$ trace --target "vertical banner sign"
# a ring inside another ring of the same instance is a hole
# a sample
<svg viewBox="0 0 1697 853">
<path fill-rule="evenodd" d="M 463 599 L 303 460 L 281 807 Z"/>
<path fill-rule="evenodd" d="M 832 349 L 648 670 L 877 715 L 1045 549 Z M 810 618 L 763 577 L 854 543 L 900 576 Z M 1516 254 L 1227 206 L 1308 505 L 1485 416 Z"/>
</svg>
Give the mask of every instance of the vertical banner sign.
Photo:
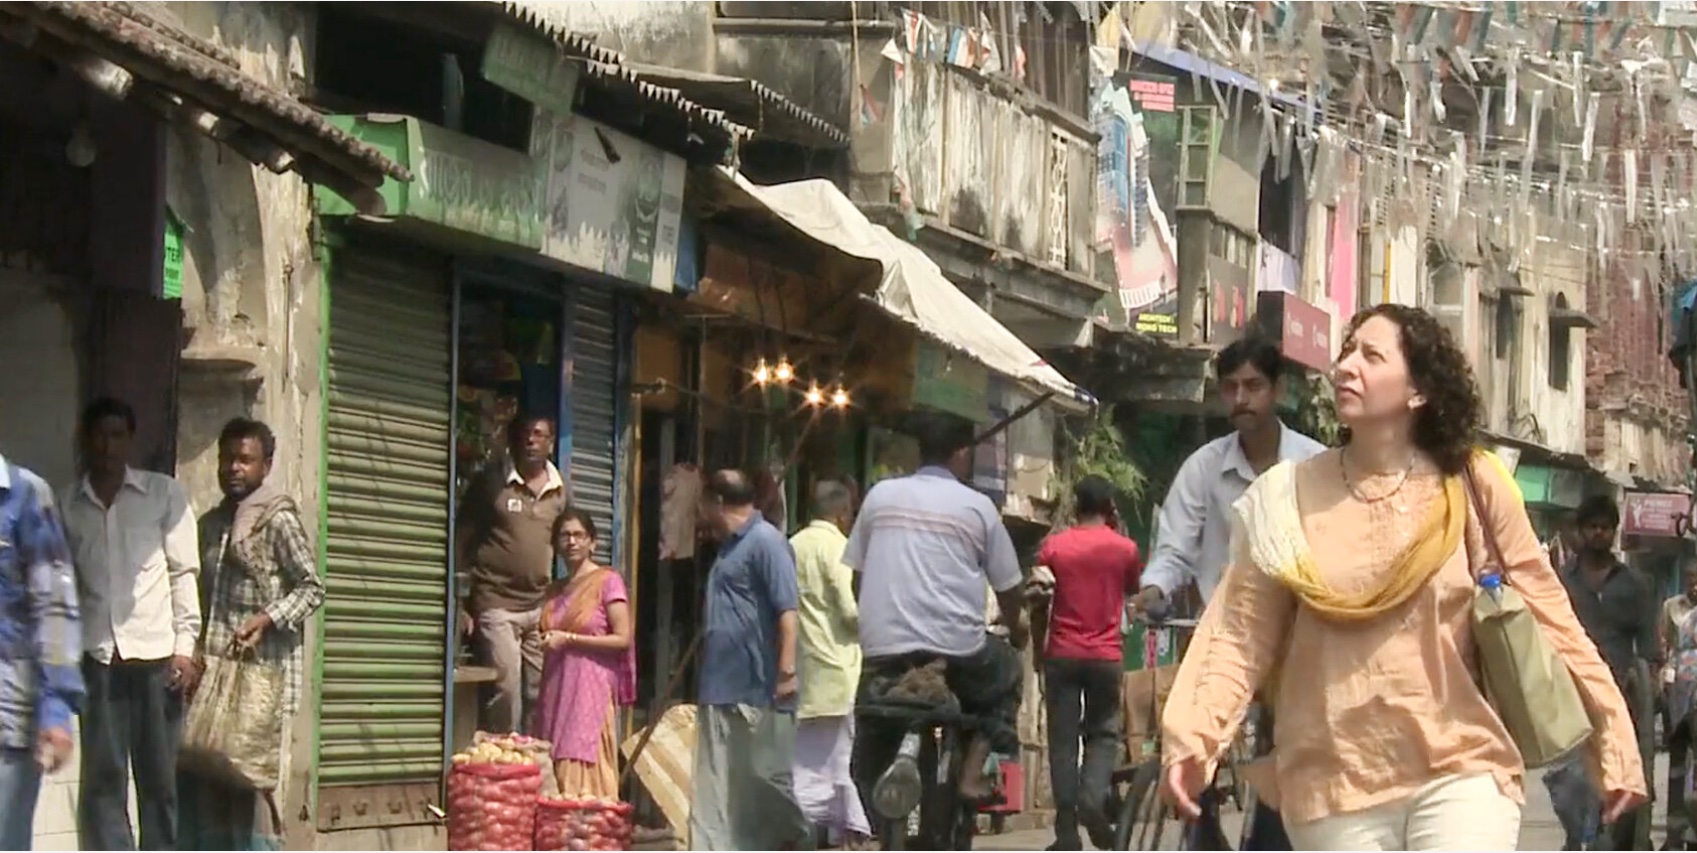
<svg viewBox="0 0 1697 853">
<path fill-rule="evenodd" d="M 1111 247 L 1119 304 L 1104 312 L 1115 325 L 1121 323 L 1149 334 L 1176 336 L 1178 292 L 1176 245 L 1167 212 L 1175 208 L 1178 188 L 1177 161 L 1179 122 L 1175 107 L 1176 77 L 1142 73 L 1114 75 L 1097 94 L 1093 109 L 1094 122 L 1100 136 L 1098 157 L 1099 209 L 1096 233 L 1098 244 Z"/>
</svg>

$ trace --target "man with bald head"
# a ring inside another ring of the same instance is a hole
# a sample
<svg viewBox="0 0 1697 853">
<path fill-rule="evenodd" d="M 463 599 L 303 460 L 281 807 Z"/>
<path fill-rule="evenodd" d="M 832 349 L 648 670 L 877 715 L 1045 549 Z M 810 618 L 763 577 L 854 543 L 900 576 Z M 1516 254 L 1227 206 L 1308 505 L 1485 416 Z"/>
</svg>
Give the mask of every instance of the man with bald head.
<svg viewBox="0 0 1697 853">
<path fill-rule="evenodd" d="M 797 736 L 794 760 L 794 786 L 797 799 L 808 819 L 825 830 L 832 846 L 860 847 L 870 835 L 870 826 L 850 771 L 855 728 L 852 713 L 861 664 L 853 570 L 842 562 L 853 520 L 855 496 L 852 486 L 845 480 L 823 479 L 814 486 L 812 521 L 789 540 L 796 556 L 799 589 L 800 681 Z"/>
<path fill-rule="evenodd" d="M 798 585 L 795 556 L 783 533 L 766 521 L 754 506 L 756 491 L 751 480 L 740 471 L 722 470 L 709 477 L 701 507 L 701 520 L 721 542 L 708 577 L 700 655 L 698 710 L 690 847 L 699 850 L 774 850 L 811 848 L 812 832 L 792 792 L 792 763 L 796 734 Z"/>
</svg>

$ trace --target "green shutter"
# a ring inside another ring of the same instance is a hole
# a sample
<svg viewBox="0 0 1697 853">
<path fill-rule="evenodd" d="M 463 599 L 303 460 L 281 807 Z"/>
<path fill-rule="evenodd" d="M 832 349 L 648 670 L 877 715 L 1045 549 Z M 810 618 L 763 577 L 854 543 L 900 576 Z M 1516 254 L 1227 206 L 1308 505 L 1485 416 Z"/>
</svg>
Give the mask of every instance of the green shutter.
<svg viewBox="0 0 1697 853">
<path fill-rule="evenodd" d="M 614 530 L 617 348 L 616 322 L 617 300 L 608 287 L 581 283 L 572 294 L 572 375 L 570 399 L 571 434 L 568 452 L 572 502 L 595 520 L 599 535 L 597 559 L 609 566 L 618 531 Z"/>
<path fill-rule="evenodd" d="M 446 606 L 451 434 L 450 293 L 445 263 L 428 255 L 388 256 L 363 247 L 339 250 L 334 259 L 330 298 L 329 392 L 326 449 L 326 602 L 322 634 L 318 774 L 319 786 L 372 785 L 439 781 L 444 751 Z"/>
</svg>

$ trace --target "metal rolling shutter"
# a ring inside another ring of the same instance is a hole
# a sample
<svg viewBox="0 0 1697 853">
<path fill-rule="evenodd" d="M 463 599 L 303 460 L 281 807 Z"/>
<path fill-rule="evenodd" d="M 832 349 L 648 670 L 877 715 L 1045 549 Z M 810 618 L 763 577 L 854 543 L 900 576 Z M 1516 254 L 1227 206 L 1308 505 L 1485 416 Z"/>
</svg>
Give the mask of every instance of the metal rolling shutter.
<svg viewBox="0 0 1697 853">
<path fill-rule="evenodd" d="M 450 481 L 451 345 L 450 293 L 445 264 L 432 265 L 429 259 L 376 254 L 363 249 L 337 251 L 332 266 L 326 469 L 326 585 L 320 692 L 318 779 L 321 787 L 439 781 L 444 751 L 446 602 Z"/>
<path fill-rule="evenodd" d="M 607 287 L 581 284 L 572 291 L 572 378 L 570 402 L 571 430 L 569 469 L 573 502 L 593 517 L 599 533 L 596 559 L 609 566 L 617 534 L 613 525 L 615 495 L 617 342 L 616 323 L 617 299 Z"/>
</svg>

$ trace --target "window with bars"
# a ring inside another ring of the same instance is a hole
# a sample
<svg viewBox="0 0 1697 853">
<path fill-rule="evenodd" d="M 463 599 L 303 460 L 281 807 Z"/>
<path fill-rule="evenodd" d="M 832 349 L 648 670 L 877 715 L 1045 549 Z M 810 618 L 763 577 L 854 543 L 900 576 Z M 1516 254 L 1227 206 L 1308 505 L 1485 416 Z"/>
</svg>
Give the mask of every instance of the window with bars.
<svg viewBox="0 0 1697 853">
<path fill-rule="evenodd" d="M 1219 131 L 1216 106 L 1185 106 L 1180 108 L 1181 117 L 1180 154 L 1180 189 L 1178 205 L 1180 209 L 1206 209 L 1210 202 L 1214 160 L 1218 152 Z"/>
</svg>

